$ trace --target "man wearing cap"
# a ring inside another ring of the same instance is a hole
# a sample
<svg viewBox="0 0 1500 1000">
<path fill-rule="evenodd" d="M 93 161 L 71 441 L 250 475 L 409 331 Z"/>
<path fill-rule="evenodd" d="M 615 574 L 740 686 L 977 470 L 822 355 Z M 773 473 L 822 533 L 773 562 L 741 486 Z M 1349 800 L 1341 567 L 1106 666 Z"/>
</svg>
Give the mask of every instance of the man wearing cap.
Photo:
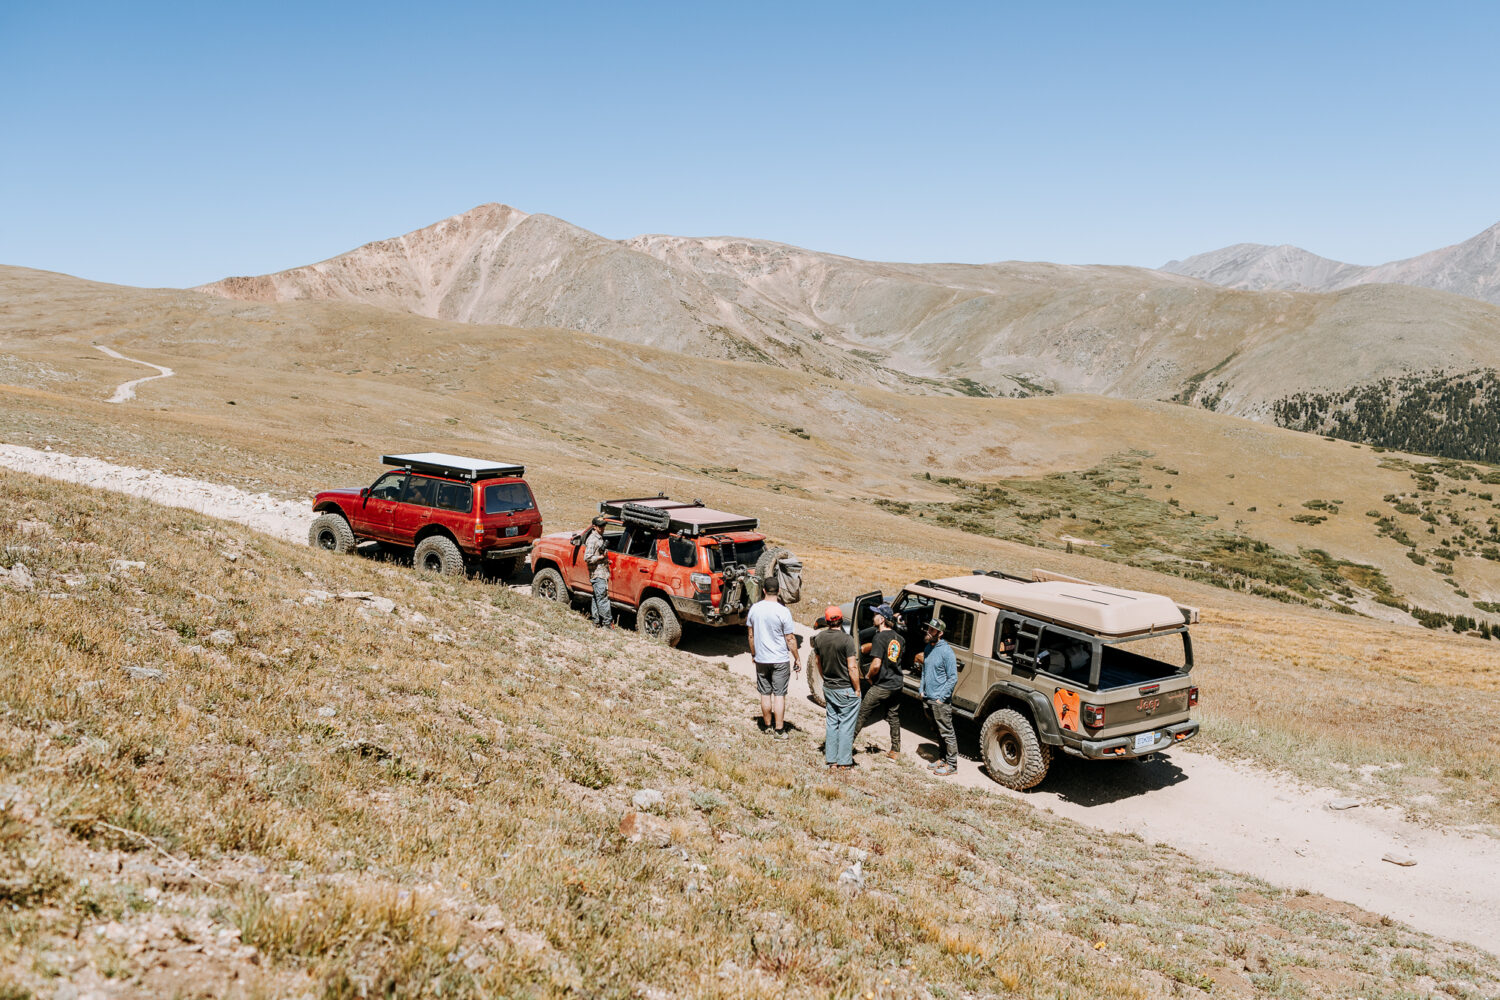
<svg viewBox="0 0 1500 1000">
<path fill-rule="evenodd" d="M 842 630 L 842 610 L 836 606 L 828 606 L 823 617 L 828 627 L 812 639 L 812 650 L 820 665 L 825 703 L 825 761 L 829 768 L 842 770 L 851 767 L 855 726 L 860 706 L 861 679 L 858 664 L 858 645 L 855 639 Z"/>
<path fill-rule="evenodd" d="M 886 753 L 890 759 L 897 759 L 900 751 L 900 708 L 902 700 L 903 682 L 901 671 L 905 643 L 900 634 L 890 626 L 895 614 L 888 604 L 881 604 L 874 609 L 875 634 L 871 643 L 871 659 L 855 732 L 856 736 L 883 711 L 888 722 L 890 733 L 890 746 Z"/>
<path fill-rule="evenodd" d="M 944 639 L 945 625 L 941 619 L 934 617 L 925 628 L 924 636 L 927 644 L 923 655 L 920 693 L 932 715 L 944 745 L 944 757 L 930 766 L 936 776 L 949 776 L 957 772 L 957 745 L 952 716 L 952 697 L 957 678 L 956 658 L 951 648 Z"/>
<path fill-rule="evenodd" d="M 611 603 L 609 598 L 610 566 L 603 533 L 607 520 L 601 515 L 593 518 L 584 543 L 584 560 L 590 572 L 593 595 L 591 619 L 597 627 L 611 627 L 613 623 Z"/>
<path fill-rule="evenodd" d="M 795 643 L 794 622 L 788 609 L 779 602 L 779 583 L 773 574 L 763 584 L 762 599 L 752 606 L 747 618 L 749 644 L 756 671 L 757 690 L 759 694 L 764 728 L 780 741 L 788 738 L 783 728 L 786 694 L 793 665 L 800 671 L 800 663 Z"/>
</svg>

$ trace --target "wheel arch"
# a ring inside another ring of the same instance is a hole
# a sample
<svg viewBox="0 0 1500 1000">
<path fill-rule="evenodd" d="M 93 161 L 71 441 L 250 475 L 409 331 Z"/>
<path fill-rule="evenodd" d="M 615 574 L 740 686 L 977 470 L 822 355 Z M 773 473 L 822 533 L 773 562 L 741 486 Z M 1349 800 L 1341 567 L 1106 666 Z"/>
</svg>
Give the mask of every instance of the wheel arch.
<svg viewBox="0 0 1500 1000">
<path fill-rule="evenodd" d="M 997 684 L 992 686 L 987 693 L 975 718 L 981 722 L 993 712 L 1005 708 L 1011 708 L 1019 712 L 1031 722 L 1042 742 L 1052 745 L 1061 745 L 1063 741 L 1049 702 L 1040 692 L 1012 685 Z"/>
<path fill-rule="evenodd" d="M 440 535 L 446 537 L 462 550 L 463 546 L 453 532 L 445 526 L 438 524 L 428 524 L 418 531 L 413 538 L 413 546 L 421 544 L 427 538 Z"/>
<path fill-rule="evenodd" d="M 352 525 L 353 521 L 348 512 L 343 509 L 337 502 L 330 500 L 326 500 L 314 506 L 313 510 L 314 514 L 334 513 L 344 518 L 344 520 Z"/>
</svg>

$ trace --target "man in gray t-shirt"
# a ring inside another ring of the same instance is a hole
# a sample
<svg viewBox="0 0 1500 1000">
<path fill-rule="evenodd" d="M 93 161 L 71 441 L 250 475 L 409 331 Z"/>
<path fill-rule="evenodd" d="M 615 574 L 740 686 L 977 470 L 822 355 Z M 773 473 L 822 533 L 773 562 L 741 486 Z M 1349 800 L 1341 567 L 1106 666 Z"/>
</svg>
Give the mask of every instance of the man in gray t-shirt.
<svg viewBox="0 0 1500 1000">
<path fill-rule="evenodd" d="M 603 528 L 607 522 L 603 516 L 595 516 L 585 538 L 583 556 L 586 565 L 589 570 L 593 595 L 591 619 L 597 627 L 612 627 L 612 610 L 609 597 L 610 569 L 608 554 L 603 535 Z"/>
<path fill-rule="evenodd" d="M 779 585 L 772 575 L 764 581 L 762 600 L 753 605 L 747 617 L 748 640 L 755 667 L 764 728 L 777 739 L 787 739 L 783 727 L 786 696 L 791 671 L 800 669 L 794 633 L 794 622 L 789 610 L 779 602 Z"/>
</svg>

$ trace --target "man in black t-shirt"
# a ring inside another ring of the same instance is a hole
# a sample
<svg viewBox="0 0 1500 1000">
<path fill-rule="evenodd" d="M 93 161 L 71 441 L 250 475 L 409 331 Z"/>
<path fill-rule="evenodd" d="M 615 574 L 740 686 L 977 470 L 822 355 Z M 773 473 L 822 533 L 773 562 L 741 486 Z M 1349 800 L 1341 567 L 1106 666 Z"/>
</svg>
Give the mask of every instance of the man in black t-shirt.
<svg viewBox="0 0 1500 1000">
<path fill-rule="evenodd" d="M 890 747 L 886 754 L 890 759 L 897 759 L 900 751 L 900 708 L 903 690 L 902 667 L 905 643 L 901 635 L 891 627 L 894 616 L 889 605 L 883 604 L 874 609 L 875 633 L 871 641 L 869 669 L 865 676 L 866 686 L 856 726 L 856 736 L 883 711 L 890 727 Z"/>
<path fill-rule="evenodd" d="M 858 664 L 858 648 L 854 638 L 841 630 L 842 612 L 837 606 L 829 606 L 824 616 L 828 627 L 812 639 L 812 650 L 818 659 L 823 680 L 826 721 L 825 761 L 831 769 L 845 769 L 852 766 L 852 753 L 855 730 L 854 726 L 859 712 L 861 680 Z"/>
</svg>

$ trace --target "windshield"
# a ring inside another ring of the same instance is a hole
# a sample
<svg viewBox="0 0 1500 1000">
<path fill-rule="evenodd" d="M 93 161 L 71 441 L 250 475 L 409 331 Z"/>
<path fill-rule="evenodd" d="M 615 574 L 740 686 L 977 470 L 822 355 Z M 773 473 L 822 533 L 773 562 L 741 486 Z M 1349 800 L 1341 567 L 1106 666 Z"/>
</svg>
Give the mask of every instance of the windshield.
<svg viewBox="0 0 1500 1000">
<path fill-rule="evenodd" d="M 484 489 L 484 513 L 489 514 L 504 514 L 531 509 L 534 505 L 530 492 L 525 483 L 500 483 L 487 485 Z"/>
</svg>

